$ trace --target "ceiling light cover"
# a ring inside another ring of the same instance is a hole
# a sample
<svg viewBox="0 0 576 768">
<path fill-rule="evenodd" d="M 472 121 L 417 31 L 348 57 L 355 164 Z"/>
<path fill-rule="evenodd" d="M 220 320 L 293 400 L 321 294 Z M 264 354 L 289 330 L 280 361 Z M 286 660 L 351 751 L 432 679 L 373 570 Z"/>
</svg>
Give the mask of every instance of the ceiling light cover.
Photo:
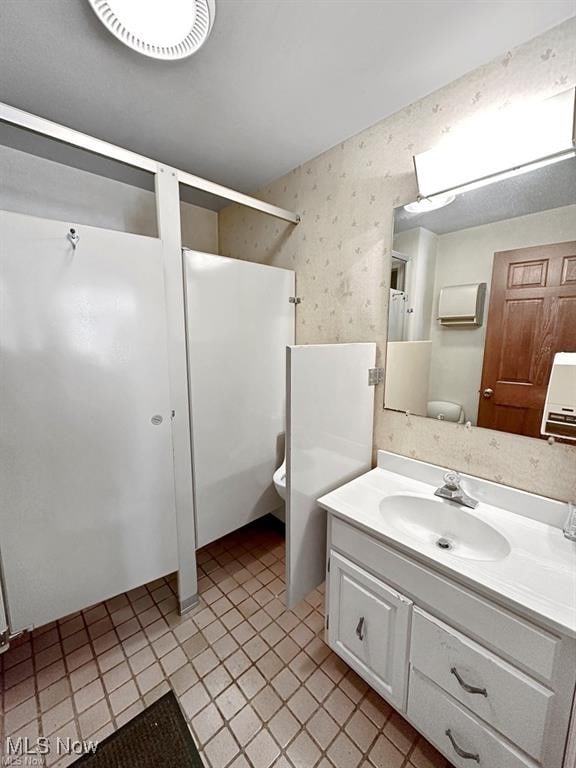
<svg viewBox="0 0 576 768">
<path fill-rule="evenodd" d="M 213 26 L 215 14 L 215 0 L 89 0 L 94 11 L 106 28 L 118 39 L 126 45 L 141 54 L 157 59 L 174 60 L 188 57 L 197 51 L 207 39 Z"/>
</svg>

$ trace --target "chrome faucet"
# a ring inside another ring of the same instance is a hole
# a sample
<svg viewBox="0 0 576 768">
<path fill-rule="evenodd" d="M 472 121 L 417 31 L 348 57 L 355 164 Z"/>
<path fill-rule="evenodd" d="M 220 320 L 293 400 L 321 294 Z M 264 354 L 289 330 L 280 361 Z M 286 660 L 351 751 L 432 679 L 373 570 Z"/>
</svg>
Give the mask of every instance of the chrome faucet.
<svg viewBox="0 0 576 768">
<path fill-rule="evenodd" d="M 461 486 L 461 477 L 458 472 L 450 471 L 444 475 L 444 485 L 439 488 L 435 491 L 435 495 L 466 507 L 474 509 L 478 506 L 479 502 L 465 493 Z"/>
</svg>

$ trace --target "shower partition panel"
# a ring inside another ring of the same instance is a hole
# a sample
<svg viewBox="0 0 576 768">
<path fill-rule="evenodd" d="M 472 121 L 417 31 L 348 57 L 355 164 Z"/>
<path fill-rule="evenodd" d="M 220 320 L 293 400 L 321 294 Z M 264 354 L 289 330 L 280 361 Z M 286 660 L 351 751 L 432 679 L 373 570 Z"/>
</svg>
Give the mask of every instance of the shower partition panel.
<svg viewBox="0 0 576 768">
<path fill-rule="evenodd" d="M 375 367 L 375 343 L 345 343 L 341 344 L 295 346 L 287 349 L 287 506 L 286 510 L 287 530 L 287 606 L 293 607 L 325 579 L 327 513 L 316 504 L 319 497 L 371 468 L 374 400 L 374 388 L 369 385 L 369 369 Z"/>
<path fill-rule="evenodd" d="M 294 341 L 294 304 L 289 301 L 295 290 L 295 275 L 292 271 L 214 255 L 184 250 L 186 310 L 197 542 L 200 547 L 281 506 L 281 501 L 273 487 L 273 473 L 283 458 L 285 421 L 285 348 Z"/>
<path fill-rule="evenodd" d="M 12 632 L 43 624 L 174 571 L 178 567 L 177 558 L 164 288 L 161 242 L 155 239 L 79 225 L 73 237 L 69 224 L 0 211 L 0 424 L 0 550 L 9 623 Z"/>
</svg>

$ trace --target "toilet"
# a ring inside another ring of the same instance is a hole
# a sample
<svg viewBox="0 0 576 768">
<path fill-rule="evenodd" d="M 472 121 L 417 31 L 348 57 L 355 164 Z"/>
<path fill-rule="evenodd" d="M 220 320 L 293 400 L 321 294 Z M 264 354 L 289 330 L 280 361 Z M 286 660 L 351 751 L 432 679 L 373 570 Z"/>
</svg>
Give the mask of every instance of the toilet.
<svg viewBox="0 0 576 768">
<path fill-rule="evenodd" d="M 273 480 L 275 488 L 280 497 L 284 500 L 286 499 L 286 459 L 285 457 L 280 467 L 274 472 L 273 476 Z"/>
<path fill-rule="evenodd" d="M 427 408 L 427 417 L 463 424 L 465 420 L 465 413 L 463 407 L 457 403 L 449 401 L 428 401 Z"/>
</svg>

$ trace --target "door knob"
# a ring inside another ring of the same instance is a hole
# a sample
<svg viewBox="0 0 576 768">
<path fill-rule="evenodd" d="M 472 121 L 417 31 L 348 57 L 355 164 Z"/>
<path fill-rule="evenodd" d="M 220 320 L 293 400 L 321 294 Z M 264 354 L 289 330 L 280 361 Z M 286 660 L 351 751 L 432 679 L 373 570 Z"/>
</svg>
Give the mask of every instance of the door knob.
<svg viewBox="0 0 576 768">
<path fill-rule="evenodd" d="M 483 390 L 482 394 L 484 398 L 488 399 L 492 397 L 495 391 L 491 388 L 487 388 Z"/>
</svg>

